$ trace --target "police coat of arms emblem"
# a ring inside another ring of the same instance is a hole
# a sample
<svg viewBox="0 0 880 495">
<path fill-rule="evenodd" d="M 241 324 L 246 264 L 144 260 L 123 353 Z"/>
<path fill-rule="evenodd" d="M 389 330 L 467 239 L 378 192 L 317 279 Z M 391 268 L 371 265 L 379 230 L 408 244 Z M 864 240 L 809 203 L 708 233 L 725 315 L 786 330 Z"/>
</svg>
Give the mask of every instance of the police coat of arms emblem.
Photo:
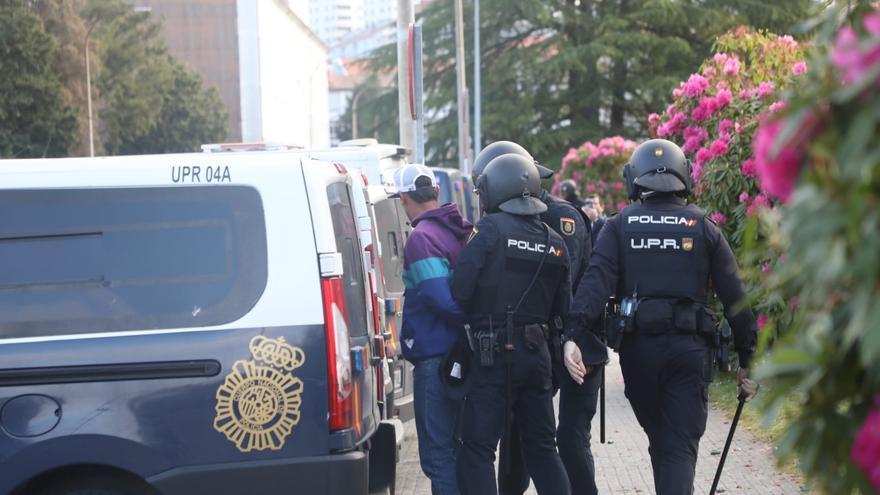
<svg viewBox="0 0 880 495">
<path fill-rule="evenodd" d="M 299 423 L 303 388 L 303 382 L 291 372 L 305 363 L 305 354 L 301 349 L 286 343 L 284 338 L 272 339 L 262 336 L 256 336 L 250 342 L 249 347 L 254 360 L 237 360 L 216 393 L 216 400 L 214 428 L 225 435 L 242 452 L 282 449 L 294 426 Z"/>
</svg>

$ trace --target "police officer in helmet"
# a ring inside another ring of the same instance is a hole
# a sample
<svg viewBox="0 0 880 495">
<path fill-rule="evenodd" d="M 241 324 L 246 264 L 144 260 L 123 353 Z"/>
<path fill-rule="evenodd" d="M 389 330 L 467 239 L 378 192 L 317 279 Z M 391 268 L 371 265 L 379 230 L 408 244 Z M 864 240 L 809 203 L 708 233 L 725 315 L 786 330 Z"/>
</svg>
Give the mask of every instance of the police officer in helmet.
<svg viewBox="0 0 880 495">
<path fill-rule="evenodd" d="M 598 393 L 601 382 L 601 369 L 594 366 L 585 383 L 576 384 L 561 367 L 561 358 L 555 354 L 554 364 L 561 368 L 554 378 L 561 391 L 557 440 L 560 456 L 568 473 L 573 493 L 588 495 L 597 493 L 594 464 L 590 446 L 590 425 L 597 408 Z M 589 220 L 584 213 L 569 202 L 552 195 L 544 188 L 539 199 L 547 206 L 547 211 L 540 215 L 540 219 L 563 238 L 568 250 L 570 272 L 572 276 L 572 289 L 576 288 L 582 274 L 588 266 L 592 243 Z M 502 437 L 500 448 L 500 460 L 498 474 L 499 493 L 503 495 L 522 495 L 529 487 L 529 474 L 524 464 L 518 425 L 514 418 L 509 436 Z M 496 141 L 485 147 L 476 158 L 472 172 L 475 183 L 487 164 L 496 157 L 506 153 L 514 153 L 533 161 L 533 157 L 519 144 L 508 141 Z M 548 179 L 555 175 L 553 171 L 536 163 L 541 179 Z M 551 353 L 559 353 L 558 329 L 554 329 L 554 334 L 551 343 Z M 597 364 L 606 360 L 605 353 L 593 359 Z"/>
<path fill-rule="evenodd" d="M 540 215 L 540 219 L 562 237 L 568 248 L 568 252 L 573 285 L 576 288 L 581 276 L 588 266 L 592 245 L 589 219 L 585 213 L 568 201 L 554 196 L 542 188 L 539 198 L 547 207 L 546 211 Z M 525 148 L 515 142 L 507 141 L 495 141 L 484 148 L 478 155 L 474 162 L 472 169 L 472 180 L 475 185 L 488 164 L 497 157 L 510 153 L 522 156 L 534 163 L 542 180 L 553 178 L 554 171 L 539 164 Z"/>
<path fill-rule="evenodd" d="M 607 222 L 598 239 L 589 267 L 573 302 L 564 340 L 565 364 L 575 382 L 583 379 L 585 369 L 577 341 L 570 341 L 583 331 L 578 326 L 596 327 L 608 297 L 615 294 L 621 307 L 618 319 L 623 341 L 617 343 L 627 396 L 639 422 L 648 436 L 657 495 L 692 494 L 699 441 L 705 430 L 707 415 L 707 387 L 711 380 L 713 360 L 712 344 L 717 322 L 708 305 L 709 281 L 720 299 L 733 332 L 741 368 L 738 373 L 740 392 L 750 398 L 755 392 L 747 372 L 754 353 L 757 327 L 753 312 L 740 304 L 746 298 L 733 253 L 720 230 L 701 209 L 685 201 L 692 187 L 690 163 L 677 145 L 664 139 L 647 140 L 637 148 L 623 171 L 631 201 L 636 201 Z"/>
<path fill-rule="evenodd" d="M 452 286 L 453 296 L 468 316 L 475 351 L 470 373 L 471 387 L 462 414 L 461 448 L 457 460 L 457 475 L 462 494 L 497 494 L 494 466 L 496 445 L 509 425 L 507 411 L 511 410 L 519 420 L 526 461 L 539 494 L 570 494 L 567 476 L 556 449 L 552 394 L 550 354 L 547 342 L 548 322 L 567 313 L 570 300 L 570 282 L 566 249 L 562 238 L 537 218 L 547 207 L 537 199 L 541 192 L 540 178 L 534 162 L 518 154 L 505 154 L 494 159 L 486 166 L 477 183 L 480 204 L 486 215 L 478 222 L 468 243 L 459 255 Z"/>
<path fill-rule="evenodd" d="M 564 199 L 572 204 L 580 210 L 585 204 L 585 203 L 579 196 L 577 184 L 571 179 L 566 179 L 560 183 L 560 193 Z"/>
</svg>

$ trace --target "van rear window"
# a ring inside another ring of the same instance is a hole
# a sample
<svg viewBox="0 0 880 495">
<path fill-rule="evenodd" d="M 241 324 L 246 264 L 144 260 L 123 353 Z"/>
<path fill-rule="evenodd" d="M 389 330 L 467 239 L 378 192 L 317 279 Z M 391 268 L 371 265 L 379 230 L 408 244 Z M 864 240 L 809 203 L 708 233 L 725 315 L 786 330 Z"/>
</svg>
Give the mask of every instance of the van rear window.
<svg viewBox="0 0 880 495">
<path fill-rule="evenodd" d="M 254 306 L 265 288 L 267 276 L 266 241 L 263 209 L 259 194 L 254 188 L 239 186 L 206 187 L 7 190 L 0 192 L 0 330 L 0 338 L 10 338 L 104 332 L 195 327 L 218 325 L 240 318 Z"/>
<path fill-rule="evenodd" d="M 337 248 L 343 258 L 343 277 L 345 297 L 345 303 L 348 314 L 349 330 L 352 336 L 363 336 L 367 334 L 366 321 L 367 323 L 366 290 L 364 283 L 363 261 L 363 252 L 359 245 L 359 237 L 347 184 L 343 183 L 335 183 L 327 186 L 327 192 Z"/>
</svg>

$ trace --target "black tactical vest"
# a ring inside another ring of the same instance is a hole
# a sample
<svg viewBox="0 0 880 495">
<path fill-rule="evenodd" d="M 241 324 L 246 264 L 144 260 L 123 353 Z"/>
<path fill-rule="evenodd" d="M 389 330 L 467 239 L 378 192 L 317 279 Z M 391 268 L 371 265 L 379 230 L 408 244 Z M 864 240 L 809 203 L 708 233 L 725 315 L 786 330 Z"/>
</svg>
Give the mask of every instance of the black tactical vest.
<svg viewBox="0 0 880 495">
<path fill-rule="evenodd" d="M 631 296 L 637 288 L 638 299 L 650 298 L 687 299 L 702 304 L 706 304 L 710 262 L 704 232 L 705 212 L 693 205 L 675 209 L 659 209 L 643 204 L 633 204 L 621 211 L 620 249 L 622 270 L 618 292 L 620 298 Z"/>
<path fill-rule="evenodd" d="M 581 277 L 589 264 L 589 260 L 585 255 L 585 246 L 590 240 L 589 218 L 579 209 L 568 202 L 548 194 L 544 201 L 548 208 L 546 212 L 540 215 L 540 219 L 558 233 L 565 243 L 568 257 L 573 291 L 577 289 Z"/>
<path fill-rule="evenodd" d="M 550 320 L 555 294 L 564 278 L 567 256 L 562 238 L 535 218 L 501 213 L 487 215 L 484 221 L 491 221 L 499 234 L 497 242 L 488 253 L 478 283 L 473 310 L 475 315 L 491 315 L 494 327 L 503 327 L 508 307 L 515 307 L 528 287 L 539 266 L 542 256 L 547 251 L 539 276 L 516 313 L 514 320 L 516 325 L 536 323 L 545 323 Z"/>
</svg>

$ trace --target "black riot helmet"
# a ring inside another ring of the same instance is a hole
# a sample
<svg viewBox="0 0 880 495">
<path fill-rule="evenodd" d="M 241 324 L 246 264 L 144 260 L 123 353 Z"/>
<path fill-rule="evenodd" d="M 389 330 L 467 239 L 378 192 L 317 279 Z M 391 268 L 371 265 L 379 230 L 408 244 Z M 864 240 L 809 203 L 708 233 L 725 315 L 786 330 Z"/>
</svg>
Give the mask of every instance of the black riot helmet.
<svg viewBox="0 0 880 495">
<path fill-rule="evenodd" d="M 629 163 L 625 165 L 623 173 L 626 183 L 629 200 L 638 200 L 642 190 L 669 193 L 678 193 L 686 197 L 690 192 L 692 187 L 692 165 L 679 146 L 670 141 L 662 139 L 653 139 L 640 144 L 634 151 Z"/>
<path fill-rule="evenodd" d="M 509 153 L 493 159 L 484 169 L 477 182 L 477 190 L 479 194 L 481 207 L 487 213 L 493 213 L 501 211 L 517 215 L 536 215 L 546 211 L 547 207 L 539 198 L 542 192 L 541 184 L 538 170 L 534 162 L 519 154 Z"/>
<path fill-rule="evenodd" d="M 565 200 L 569 202 L 574 202 L 579 200 L 578 193 L 578 189 L 575 181 L 571 179 L 567 179 L 560 183 L 560 193 Z"/>
<path fill-rule="evenodd" d="M 537 163 L 529 152 L 519 144 L 509 141 L 495 141 L 484 148 L 477 156 L 475 160 L 471 171 L 472 175 L 473 183 L 476 184 L 479 177 L 490 162 L 501 155 L 508 154 L 516 154 L 524 157 L 533 162 L 537 168 L 541 179 L 546 179 L 552 177 L 554 173 L 551 169 L 544 167 Z"/>
</svg>

